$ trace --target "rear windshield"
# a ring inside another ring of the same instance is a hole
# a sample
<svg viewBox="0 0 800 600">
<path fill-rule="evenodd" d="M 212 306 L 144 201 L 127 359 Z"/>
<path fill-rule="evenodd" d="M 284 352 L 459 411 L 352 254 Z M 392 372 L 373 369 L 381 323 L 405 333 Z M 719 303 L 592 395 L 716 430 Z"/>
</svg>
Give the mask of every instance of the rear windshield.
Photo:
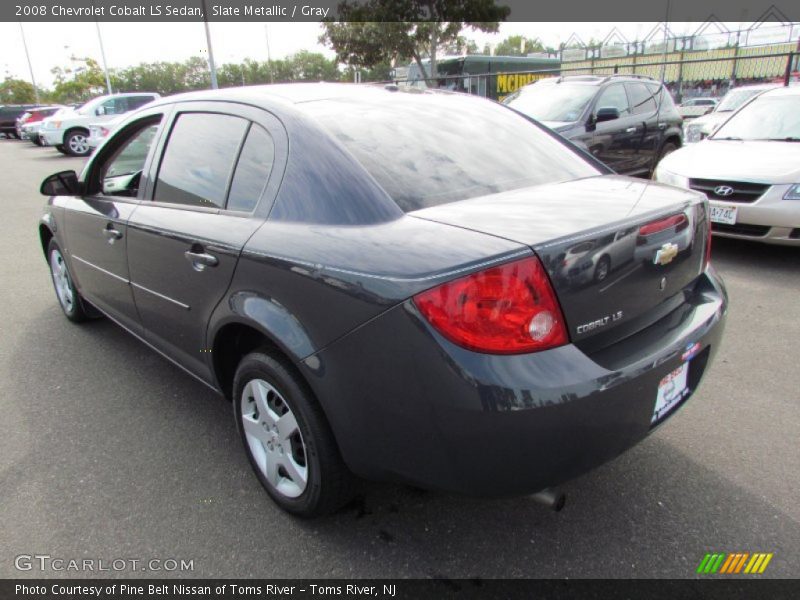
<svg viewBox="0 0 800 600">
<path fill-rule="evenodd" d="M 405 212 L 514 189 L 596 175 L 600 172 L 576 152 L 541 129 L 523 116 L 490 101 L 459 94 L 394 92 L 379 93 L 372 98 L 322 100 L 298 105 L 304 111 L 314 117 L 345 146 Z"/>
</svg>

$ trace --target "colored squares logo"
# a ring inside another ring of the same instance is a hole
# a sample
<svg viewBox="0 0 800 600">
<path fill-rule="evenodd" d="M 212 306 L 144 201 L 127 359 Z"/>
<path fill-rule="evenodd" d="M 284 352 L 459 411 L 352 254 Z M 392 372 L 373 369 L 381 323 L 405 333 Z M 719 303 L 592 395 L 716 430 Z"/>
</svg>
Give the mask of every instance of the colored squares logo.
<svg viewBox="0 0 800 600">
<path fill-rule="evenodd" d="M 696 571 L 699 574 L 760 574 L 765 572 L 767 566 L 773 557 L 773 553 L 757 553 L 740 552 L 736 553 L 706 553 Z"/>
</svg>

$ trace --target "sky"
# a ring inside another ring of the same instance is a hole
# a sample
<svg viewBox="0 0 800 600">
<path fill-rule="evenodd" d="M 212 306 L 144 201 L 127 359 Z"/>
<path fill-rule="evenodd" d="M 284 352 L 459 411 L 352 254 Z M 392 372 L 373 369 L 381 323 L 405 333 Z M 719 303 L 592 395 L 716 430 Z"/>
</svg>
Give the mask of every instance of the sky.
<svg viewBox="0 0 800 600">
<path fill-rule="evenodd" d="M 189 56 L 207 56 L 203 23 L 121 23 L 105 22 L 99 24 L 109 69 L 118 69 L 145 62 L 186 60 Z M 271 57 L 277 59 L 304 49 L 320 52 L 332 58 L 334 52 L 317 42 L 322 28 L 318 23 L 247 23 L 210 23 L 214 56 L 217 64 L 240 62 L 244 59 L 267 60 L 267 31 Z M 22 24 L 37 85 L 48 88 L 53 84 L 53 77 L 50 71 L 54 66 L 69 67 L 71 56 L 101 58 L 96 24 L 92 22 L 74 23 L 30 23 Z M 481 49 L 487 41 L 493 45 L 510 35 L 521 35 L 540 38 L 546 46 L 556 47 L 574 32 L 587 42 L 590 38 L 603 39 L 616 25 L 629 40 L 644 37 L 657 23 L 501 23 L 498 35 L 466 29 L 464 35 L 475 40 Z M 0 79 L 9 76 L 30 80 L 19 23 L 2 22 L 0 26 Z M 694 33 L 699 23 L 673 23 L 669 26 L 677 34 Z M 726 23 L 730 29 L 738 29 L 739 23 Z"/>
</svg>

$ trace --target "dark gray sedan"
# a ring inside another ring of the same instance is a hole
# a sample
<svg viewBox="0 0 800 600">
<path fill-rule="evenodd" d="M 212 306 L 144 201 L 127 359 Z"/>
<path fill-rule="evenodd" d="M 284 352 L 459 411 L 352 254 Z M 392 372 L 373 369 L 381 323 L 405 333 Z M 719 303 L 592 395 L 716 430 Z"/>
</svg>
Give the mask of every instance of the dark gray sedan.
<svg viewBox="0 0 800 600">
<path fill-rule="evenodd" d="M 49 198 L 38 228 L 61 308 L 75 323 L 104 314 L 197 379 L 231 399 L 246 452 L 261 483 L 280 506 L 297 515 L 331 512 L 349 498 L 354 476 L 411 483 L 421 487 L 495 497 L 536 492 L 600 465 L 644 438 L 694 394 L 720 343 L 727 303 L 723 285 L 710 264 L 708 204 L 702 194 L 617 175 L 518 112 L 476 97 L 438 92 L 402 92 L 393 87 L 307 84 L 201 92 L 162 99 L 133 114 L 99 147 L 81 175 L 62 171 L 41 184 Z"/>
</svg>

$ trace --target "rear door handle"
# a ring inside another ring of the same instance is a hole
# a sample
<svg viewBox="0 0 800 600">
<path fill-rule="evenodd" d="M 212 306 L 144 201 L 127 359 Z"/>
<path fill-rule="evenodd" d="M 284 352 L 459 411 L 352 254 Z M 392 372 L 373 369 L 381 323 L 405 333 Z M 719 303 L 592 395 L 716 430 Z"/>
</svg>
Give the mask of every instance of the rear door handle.
<svg viewBox="0 0 800 600">
<path fill-rule="evenodd" d="M 110 223 L 102 230 L 104 235 L 107 239 L 109 243 L 113 243 L 114 241 L 122 238 L 123 234 L 119 231 L 114 228 Z"/>
<path fill-rule="evenodd" d="M 634 126 L 635 127 L 630 127 L 625 130 L 628 133 L 632 133 L 637 131 L 638 129 L 638 128 Z"/>
<path fill-rule="evenodd" d="M 203 251 L 195 251 L 189 250 L 184 253 L 187 260 L 191 263 L 193 268 L 198 271 L 202 271 L 207 267 L 216 267 L 219 263 L 217 257 Z"/>
</svg>

